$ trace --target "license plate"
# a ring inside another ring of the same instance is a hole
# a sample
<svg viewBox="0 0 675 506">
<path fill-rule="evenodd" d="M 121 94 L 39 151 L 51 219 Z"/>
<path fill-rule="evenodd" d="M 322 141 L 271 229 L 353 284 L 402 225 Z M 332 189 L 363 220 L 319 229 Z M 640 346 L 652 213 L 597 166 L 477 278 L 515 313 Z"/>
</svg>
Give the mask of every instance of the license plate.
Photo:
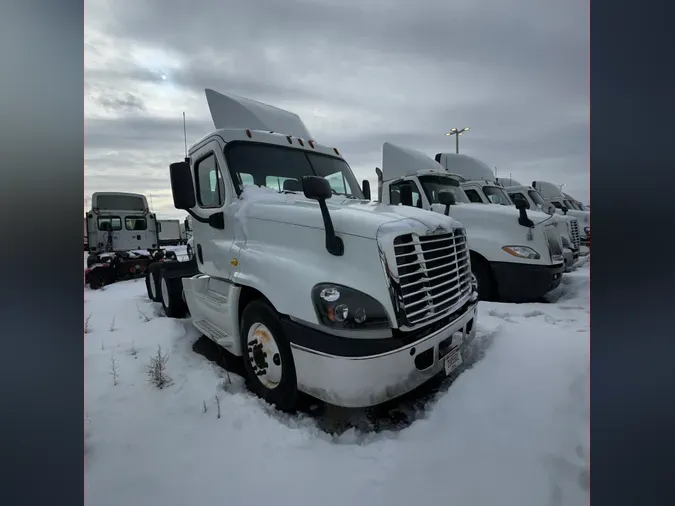
<svg viewBox="0 0 675 506">
<path fill-rule="evenodd" d="M 458 346 L 451 351 L 444 359 L 444 363 L 445 371 L 446 375 L 449 375 L 455 370 L 463 363 L 462 358 L 461 352 L 461 348 L 462 347 Z"/>
</svg>

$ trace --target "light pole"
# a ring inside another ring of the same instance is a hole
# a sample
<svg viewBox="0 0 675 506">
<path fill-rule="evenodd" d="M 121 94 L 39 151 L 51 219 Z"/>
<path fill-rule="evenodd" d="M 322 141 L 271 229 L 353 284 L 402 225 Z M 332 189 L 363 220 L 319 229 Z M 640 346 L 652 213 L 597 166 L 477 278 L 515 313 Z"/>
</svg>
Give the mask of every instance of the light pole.
<svg viewBox="0 0 675 506">
<path fill-rule="evenodd" d="M 469 130 L 469 127 L 465 127 L 461 129 L 453 128 L 448 132 L 444 135 L 449 136 L 455 135 L 456 137 L 456 152 L 458 155 L 459 151 L 459 136 L 463 133 Z"/>
</svg>

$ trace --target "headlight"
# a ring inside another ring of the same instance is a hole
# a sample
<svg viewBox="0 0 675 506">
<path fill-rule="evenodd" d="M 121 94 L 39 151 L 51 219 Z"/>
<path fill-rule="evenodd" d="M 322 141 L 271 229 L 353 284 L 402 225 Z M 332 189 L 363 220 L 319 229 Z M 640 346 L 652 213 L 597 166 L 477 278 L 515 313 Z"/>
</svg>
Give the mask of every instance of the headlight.
<svg viewBox="0 0 675 506">
<path fill-rule="evenodd" d="M 312 299 L 319 321 L 324 325 L 338 329 L 359 329 L 390 328 L 390 322 L 385 308 L 376 300 L 368 295 L 353 289 L 340 285 L 328 283 L 322 283 L 315 286 L 312 291 Z"/>
<path fill-rule="evenodd" d="M 533 249 L 529 247 L 521 246 L 505 246 L 501 248 L 506 252 L 514 256 L 520 258 L 535 259 L 540 259 L 540 255 Z"/>
</svg>

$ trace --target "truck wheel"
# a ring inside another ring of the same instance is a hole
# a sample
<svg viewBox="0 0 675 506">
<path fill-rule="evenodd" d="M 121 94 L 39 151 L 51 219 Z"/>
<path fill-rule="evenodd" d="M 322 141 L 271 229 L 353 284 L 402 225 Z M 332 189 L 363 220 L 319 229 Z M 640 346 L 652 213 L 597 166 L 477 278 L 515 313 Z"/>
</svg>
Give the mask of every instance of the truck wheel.
<svg viewBox="0 0 675 506">
<path fill-rule="evenodd" d="M 290 345 L 283 332 L 277 312 L 266 302 L 262 300 L 254 300 L 245 307 L 242 316 L 240 334 L 244 364 L 247 375 L 247 386 L 254 393 L 282 411 L 291 412 L 296 408 L 298 396 L 296 372 Z"/>
<path fill-rule="evenodd" d="M 150 265 L 147 272 L 146 280 L 146 285 L 149 285 L 149 292 L 148 294 L 150 299 L 155 302 L 161 302 L 160 281 L 160 270 L 161 264 L 155 263 Z"/>
<path fill-rule="evenodd" d="M 187 307 L 183 299 L 182 292 L 182 282 L 180 278 L 168 278 L 166 272 L 162 270 L 160 283 L 161 287 L 161 302 L 166 316 L 173 318 L 181 318 L 185 316 L 187 312 Z"/>
<path fill-rule="evenodd" d="M 88 278 L 88 282 L 89 286 L 92 290 L 96 290 L 102 288 L 105 284 L 105 279 L 102 275 L 102 273 L 95 269 L 89 273 Z"/>
<path fill-rule="evenodd" d="M 471 260 L 472 275 L 473 273 L 477 287 L 478 296 L 479 300 L 488 301 L 493 300 L 494 290 L 494 283 L 487 262 L 479 258 L 472 255 Z"/>
</svg>

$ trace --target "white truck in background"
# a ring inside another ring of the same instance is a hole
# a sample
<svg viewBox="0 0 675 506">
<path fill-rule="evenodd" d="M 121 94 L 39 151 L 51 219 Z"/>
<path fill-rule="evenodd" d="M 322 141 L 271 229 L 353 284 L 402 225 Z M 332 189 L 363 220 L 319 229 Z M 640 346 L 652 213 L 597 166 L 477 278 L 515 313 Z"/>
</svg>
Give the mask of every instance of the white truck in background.
<svg viewBox="0 0 675 506">
<path fill-rule="evenodd" d="M 177 219 L 162 219 L 157 221 L 159 242 L 160 246 L 178 246 L 181 242 L 181 232 L 180 221 Z"/>
<path fill-rule="evenodd" d="M 88 249 L 88 242 L 87 223 L 87 218 L 85 214 L 84 219 L 84 251 L 87 251 Z"/>
<path fill-rule="evenodd" d="M 582 202 L 576 199 L 570 195 L 564 192 L 563 193 L 563 194 L 567 201 L 571 204 L 572 208 L 572 209 L 580 211 L 586 211 L 590 212 L 590 209 L 585 206 Z"/>
<path fill-rule="evenodd" d="M 439 153 L 435 155 L 435 159 L 448 170 L 464 177 L 461 184 L 471 202 L 487 204 L 497 204 L 505 206 L 515 206 L 502 184 L 498 182 L 492 170 L 483 162 L 473 157 L 462 154 L 450 153 Z M 572 233 L 568 221 L 555 219 L 556 227 L 563 243 L 563 257 L 564 269 L 568 271 L 571 266 L 569 262 L 576 262 L 575 254 L 572 247 L 573 241 L 571 237 Z M 548 208 L 539 209 L 549 215 L 555 212 Z M 528 203 L 526 199 L 523 204 L 527 210 Z M 559 221 L 565 222 L 560 225 Z"/>
<path fill-rule="evenodd" d="M 151 263 L 176 256 L 171 252 L 166 253 L 159 247 L 159 241 L 156 216 L 150 211 L 146 197 L 141 194 L 118 192 L 97 192 L 92 195 L 91 208 L 86 217 L 87 244 L 89 253 L 85 273 L 85 283 L 94 289 L 125 279 L 144 276 L 146 270 Z"/>
<path fill-rule="evenodd" d="M 338 406 L 362 407 L 380 404 L 410 391 L 440 373 L 455 374 L 462 363 L 466 347 L 475 335 L 477 295 L 471 282 L 470 260 L 464 228 L 451 217 L 412 208 L 388 206 L 368 201 L 348 165 L 337 150 L 315 142 L 298 115 L 258 102 L 206 89 L 206 97 L 216 129 L 190 147 L 187 158 L 169 166 L 175 208 L 187 211 L 192 219 L 195 270 L 189 274 L 180 261 L 152 265 L 150 273 L 159 282 L 158 298 L 169 315 L 179 316 L 189 309 L 194 327 L 236 356 L 242 356 L 250 390 L 282 410 L 294 410 L 299 391 Z M 444 282 L 435 276 L 445 273 Z"/>
<path fill-rule="evenodd" d="M 496 181 L 503 186 L 511 199 L 522 198 L 527 204 L 528 209 L 540 210 L 549 214 L 557 213 L 557 209 L 552 204 L 545 202 L 537 190 L 529 186 L 524 185 L 512 178 L 496 178 Z M 586 253 L 581 250 L 581 244 L 580 227 L 578 219 L 571 216 L 561 215 L 555 217 L 566 225 L 566 230 L 564 234 L 561 234 L 565 253 L 565 261 L 566 271 L 570 270 L 577 260 Z"/>
<path fill-rule="evenodd" d="M 529 212 L 511 207 L 508 197 L 509 207 L 483 205 L 471 203 L 460 184 L 461 177 L 448 171 L 436 161 L 422 152 L 385 142 L 382 148 L 382 169 L 376 169 L 378 180 L 378 201 L 387 204 L 409 206 L 446 214 L 458 220 L 466 229 L 471 258 L 471 266 L 477 285 L 480 299 L 515 302 L 524 302 L 538 300 L 560 283 L 564 266 L 561 240 L 556 228 L 556 220 L 541 212 Z"/>
<path fill-rule="evenodd" d="M 532 188 L 538 190 L 544 200 L 554 205 L 561 214 L 572 216 L 578 219 L 581 227 L 580 235 L 582 244 L 590 248 L 590 211 L 574 209 L 566 199 L 559 185 L 545 181 L 532 181 Z"/>
</svg>

